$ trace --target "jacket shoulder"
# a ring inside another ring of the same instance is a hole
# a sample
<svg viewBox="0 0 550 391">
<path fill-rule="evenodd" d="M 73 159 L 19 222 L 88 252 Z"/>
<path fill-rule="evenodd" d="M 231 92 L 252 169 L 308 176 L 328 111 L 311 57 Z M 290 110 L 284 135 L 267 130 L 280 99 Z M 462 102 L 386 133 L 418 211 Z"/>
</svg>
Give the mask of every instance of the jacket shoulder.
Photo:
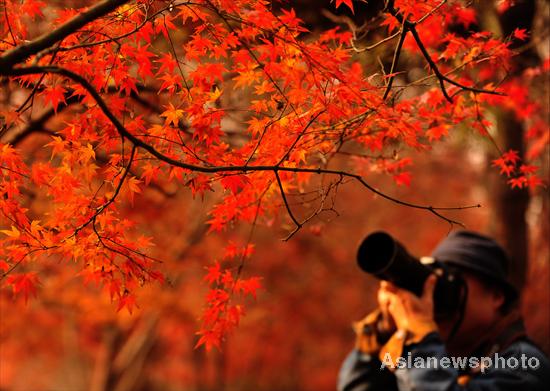
<svg viewBox="0 0 550 391">
<path fill-rule="evenodd" d="M 544 352 L 531 340 L 527 338 L 521 338 L 511 344 L 501 352 L 501 355 L 513 355 L 522 354 L 528 357 L 534 357 L 542 359 L 546 365 L 550 365 L 550 361 Z"/>
<path fill-rule="evenodd" d="M 537 384 L 550 384 L 550 360 L 538 346 L 530 340 L 526 338 L 516 341 L 498 354 L 505 359 L 515 358 L 511 364 L 515 366 L 517 361 L 518 369 L 526 376 L 537 380 Z M 510 365 L 510 361 L 508 361 L 508 365 Z"/>
</svg>

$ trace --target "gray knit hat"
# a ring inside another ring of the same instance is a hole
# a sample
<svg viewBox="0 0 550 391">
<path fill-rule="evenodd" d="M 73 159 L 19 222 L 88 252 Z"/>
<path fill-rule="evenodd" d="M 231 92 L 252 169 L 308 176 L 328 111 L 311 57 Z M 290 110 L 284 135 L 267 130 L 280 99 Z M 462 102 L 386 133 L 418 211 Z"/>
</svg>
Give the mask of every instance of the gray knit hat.
<svg viewBox="0 0 550 391">
<path fill-rule="evenodd" d="M 438 244 L 432 253 L 432 255 L 437 261 L 473 272 L 492 281 L 502 288 L 508 302 L 515 300 L 518 296 L 518 292 L 508 280 L 510 260 L 503 248 L 493 239 L 475 232 L 462 230 L 453 232 Z"/>
</svg>

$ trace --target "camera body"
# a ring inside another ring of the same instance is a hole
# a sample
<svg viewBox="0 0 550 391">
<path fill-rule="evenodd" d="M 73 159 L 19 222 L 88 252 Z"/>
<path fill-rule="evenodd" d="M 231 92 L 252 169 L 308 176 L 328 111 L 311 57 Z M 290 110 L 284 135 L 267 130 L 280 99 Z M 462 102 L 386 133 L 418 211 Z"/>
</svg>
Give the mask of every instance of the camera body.
<svg viewBox="0 0 550 391">
<path fill-rule="evenodd" d="M 458 313 L 460 307 L 464 304 L 465 282 L 460 274 L 448 269 L 445 265 L 430 257 L 425 257 L 418 259 L 410 255 L 404 247 L 386 232 L 380 231 L 368 235 L 359 246 L 357 254 L 357 261 L 360 268 L 364 271 L 382 280 L 388 281 L 421 297 L 425 281 L 429 275 L 435 273 L 438 277 L 434 292 L 434 316 L 436 320 L 447 319 Z"/>
</svg>

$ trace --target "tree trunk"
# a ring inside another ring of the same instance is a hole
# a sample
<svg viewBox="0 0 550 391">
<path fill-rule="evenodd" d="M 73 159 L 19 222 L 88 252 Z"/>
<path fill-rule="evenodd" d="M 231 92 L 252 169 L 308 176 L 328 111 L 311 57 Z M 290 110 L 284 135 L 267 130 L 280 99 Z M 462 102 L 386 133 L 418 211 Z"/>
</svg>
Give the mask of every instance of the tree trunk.
<svg viewBox="0 0 550 391">
<path fill-rule="evenodd" d="M 494 235 L 506 249 L 512 259 L 509 272 L 513 284 L 521 291 L 525 283 L 528 257 L 528 231 L 526 219 L 526 214 L 529 203 L 529 193 L 527 189 L 512 189 L 506 182 L 504 177 L 493 181 L 490 191 L 494 207 L 492 215 L 493 224 L 491 228 Z M 494 1 L 478 0 L 476 6 L 478 12 L 481 29 L 492 32 L 496 37 L 508 36 L 517 28 L 525 28 L 530 31 L 533 23 L 535 6 L 535 0 L 520 0 L 508 11 L 499 15 L 496 10 Z M 519 156 L 523 159 L 525 151 L 524 130 L 524 124 L 516 118 L 513 113 L 495 108 L 492 112 L 494 116 L 497 133 L 495 140 L 503 152 L 512 149 L 519 152 Z M 520 74 L 539 60 L 533 50 L 524 50 L 515 57 L 511 76 Z M 494 157 L 495 153 L 489 153 L 491 161 Z"/>
<path fill-rule="evenodd" d="M 505 248 L 510 256 L 511 262 L 509 273 L 512 282 L 520 292 L 525 283 L 528 257 L 528 229 L 526 221 L 526 214 L 529 202 L 529 194 L 527 189 L 512 189 L 503 176 L 499 176 L 494 182 L 494 186 L 490 189 L 494 207 L 493 212 L 493 234 Z M 524 157 L 525 146 L 523 138 L 523 125 L 516 119 L 512 113 L 496 109 L 494 111 L 498 133 L 496 141 L 504 152 L 511 149 L 519 151 L 520 157 Z"/>
</svg>

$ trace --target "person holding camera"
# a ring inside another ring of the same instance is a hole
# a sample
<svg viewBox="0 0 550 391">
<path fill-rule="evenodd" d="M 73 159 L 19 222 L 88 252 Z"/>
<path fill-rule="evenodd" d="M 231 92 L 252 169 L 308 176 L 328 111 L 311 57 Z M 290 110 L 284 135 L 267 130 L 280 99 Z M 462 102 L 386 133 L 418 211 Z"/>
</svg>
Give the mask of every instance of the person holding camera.
<svg viewBox="0 0 550 391">
<path fill-rule="evenodd" d="M 440 391 L 469 390 L 499 391 L 514 390 L 547 390 L 550 385 L 550 362 L 541 350 L 527 338 L 517 304 L 519 295 L 507 278 L 509 260 L 504 250 L 491 238 L 469 231 L 458 231 L 451 234 L 436 247 L 431 257 L 418 260 L 410 256 L 402 246 L 385 233 L 375 233 L 366 238 L 359 249 L 358 262 L 362 269 L 382 279 L 378 293 L 378 309 L 354 325 L 356 344 L 343 363 L 339 374 L 338 391 L 400 390 Z"/>
</svg>

